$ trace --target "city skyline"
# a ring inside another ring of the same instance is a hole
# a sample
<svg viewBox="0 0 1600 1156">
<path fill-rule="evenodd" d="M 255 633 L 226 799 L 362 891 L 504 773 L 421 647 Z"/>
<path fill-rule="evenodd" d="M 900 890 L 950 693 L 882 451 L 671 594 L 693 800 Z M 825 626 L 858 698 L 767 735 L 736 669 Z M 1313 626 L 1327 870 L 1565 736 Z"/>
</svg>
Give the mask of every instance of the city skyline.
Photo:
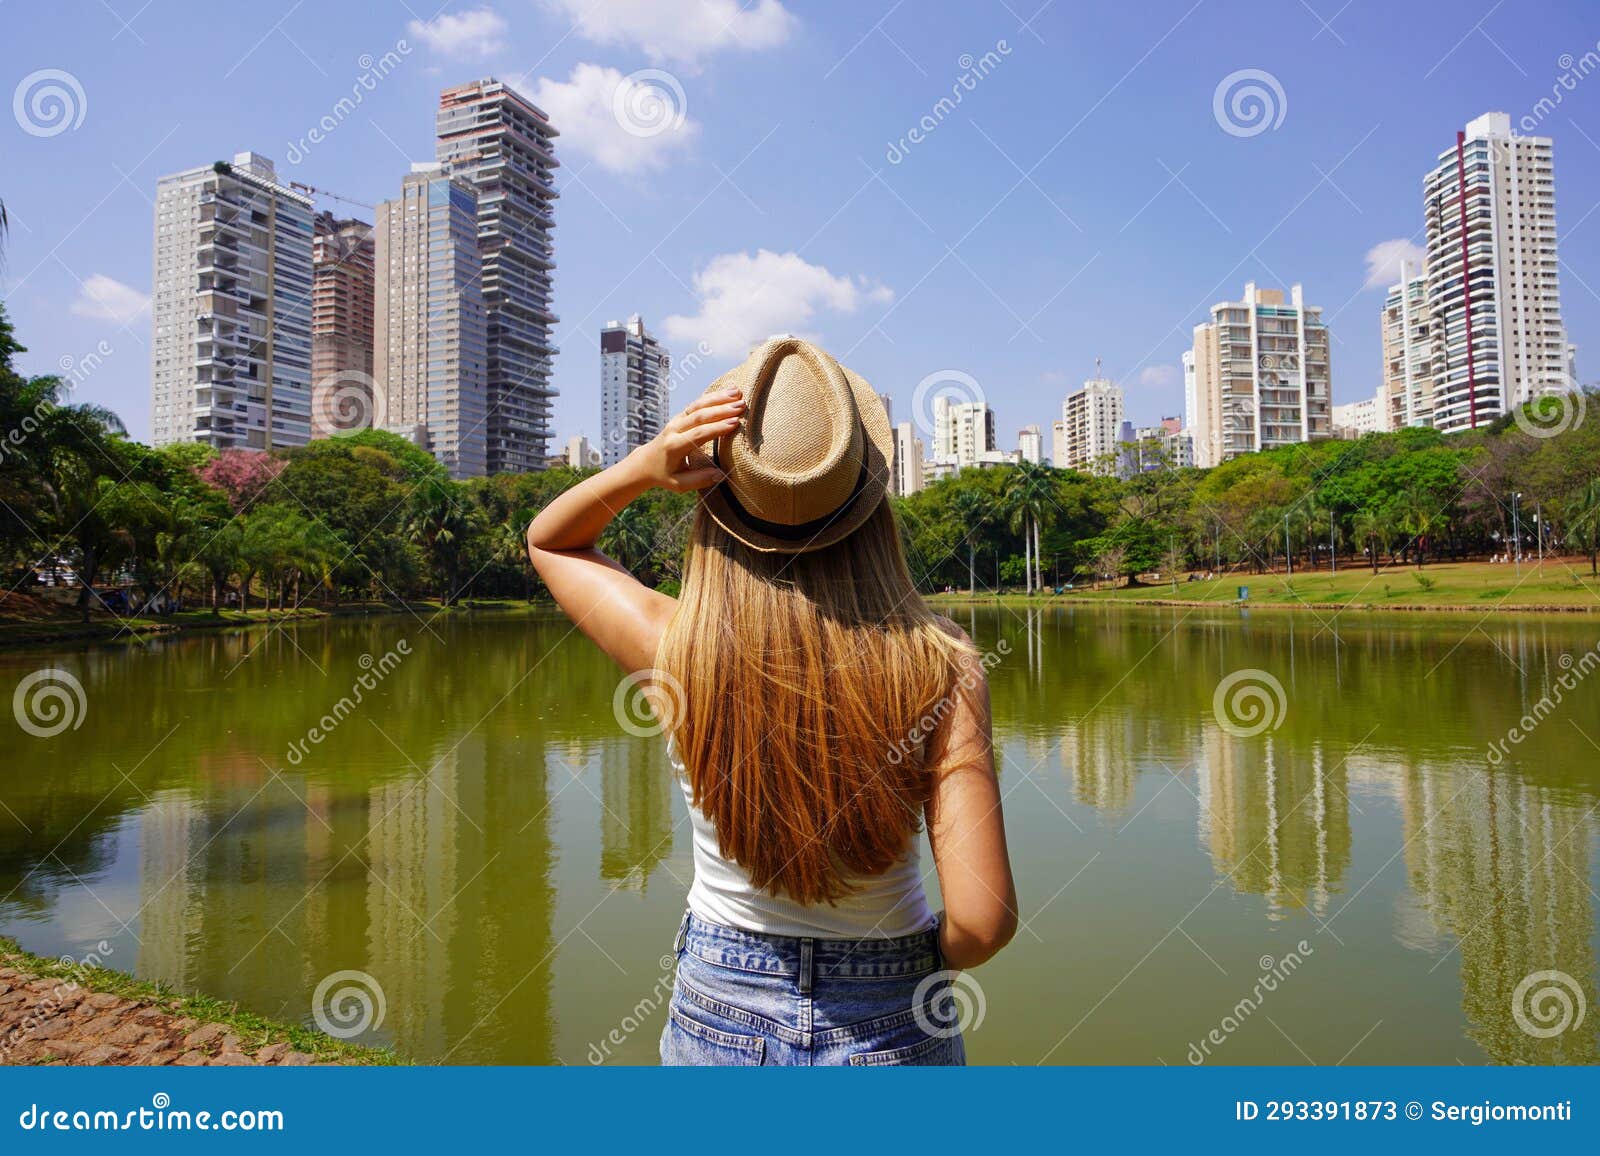
<svg viewBox="0 0 1600 1156">
<path fill-rule="evenodd" d="M 1555 58 L 1592 40 L 1575 11 L 1557 4 L 1538 22 L 1498 9 L 1456 46 L 1394 72 L 1396 88 L 1378 99 L 1342 84 L 1352 58 L 1380 68 L 1413 50 L 1403 32 L 1426 26 L 1425 14 L 1345 11 L 1325 26 L 1306 12 L 1275 14 L 1207 60 L 1174 49 L 1219 44 L 1190 5 L 1161 6 L 1146 29 L 1130 30 L 1091 14 L 968 15 L 935 29 L 901 13 L 791 13 L 743 39 L 688 31 L 667 47 L 659 23 L 610 37 L 553 15 L 488 4 L 475 34 L 461 21 L 412 21 L 403 10 L 327 14 L 325 39 L 291 16 L 231 68 L 240 81 L 270 72 L 288 76 L 271 106 L 164 111 L 160 92 L 147 118 L 101 98 L 121 71 L 182 46 L 190 35 L 158 12 L 82 36 L 64 57 L 66 29 L 48 13 L 19 13 L 23 46 L 13 83 L 63 63 L 84 92 L 82 124 L 48 136 L 6 124 L 4 149 L 21 162 L 4 193 L 14 221 L 4 291 L 31 348 L 23 367 L 43 373 L 108 338 L 115 351 L 78 390 L 124 415 L 134 436 L 148 437 L 149 198 L 156 177 L 251 148 L 278 159 L 281 176 L 373 202 L 392 196 L 407 163 L 430 156 L 439 91 L 477 76 L 497 75 L 549 113 L 558 130 L 562 266 L 553 301 L 556 407 L 545 452 L 602 427 L 593 373 L 600 322 L 635 312 L 659 318 L 665 345 L 712 350 L 677 386 L 696 390 L 742 354 L 742 339 L 785 327 L 819 338 L 908 412 L 916 382 L 941 369 L 971 374 L 1004 430 L 1043 423 L 1100 356 L 1138 426 L 1182 409 L 1180 356 L 1208 307 L 1250 276 L 1263 285 L 1305 284 L 1333 332 L 1334 404 L 1372 397 L 1382 381 L 1381 305 L 1404 259 L 1422 248 L 1421 178 L 1452 133 L 1494 108 L 1556 140 L 1565 320 L 1582 375 L 1597 311 L 1580 244 L 1600 189 L 1600 150 L 1580 122 L 1600 96 L 1581 86 L 1550 106 Z M 811 78 L 826 127 L 845 142 L 792 179 L 784 155 L 819 129 L 747 81 L 770 74 Z M 612 117 L 651 69 L 667 74 L 685 94 L 661 124 Z M 1225 80 L 1254 70 L 1268 121 L 1236 123 Z M 872 74 L 852 46 L 888 35 L 904 48 L 906 75 Z M 1071 118 L 1039 120 L 1041 86 L 1067 84 Z M 368 62 L 355 111 L 342 111 L 354 54 Z M 1079 75 L 1045 66 L 1048 46 L 1067 53 Z M 1249 211 L 1228 193 L 1243 181 L 1253 189 Z M 84 194 L 45 195 L 46 176 Z M 763 285 L 761 309 L 742 300 Z"/>
</svg>

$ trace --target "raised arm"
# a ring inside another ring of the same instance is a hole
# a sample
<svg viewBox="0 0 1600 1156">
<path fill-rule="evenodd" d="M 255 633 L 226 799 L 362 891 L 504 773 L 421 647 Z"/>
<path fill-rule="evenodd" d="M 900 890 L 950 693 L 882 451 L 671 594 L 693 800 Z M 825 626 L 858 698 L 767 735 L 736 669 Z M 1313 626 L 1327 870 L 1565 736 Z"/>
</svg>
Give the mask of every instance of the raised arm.
<svg viewBox="0 0 1600 1156">
<path fill-rule="evenodd" d="M 611 520 L 630 502 L 654 486 L 676 491 L 698 490 L 718 482 L 723 475 L 714 467 L 693 465 L 687 458 L 697 447 L 736 428 L 746 404 L 736 389 L 703 396 L 667 424 L 662 433 L 615 465 L 565 491 L 541 511 L 526 531 L 530 560 L 562 609 L 584 633 L 629 673 L 652 667 L 660 636 L 675 607 L 675 600 L 643 585 L 622 566 L 594 547 L 597 540 Z"/>
<path fill-rule="evenodd" d="M 992 747 L 990 703 L 986 677 L 981 661 L 975 655 L 967 658 L 963 675 L 952 690 L 956 707 L 947 717 L 930 752 L 935 785 L 927 809 L 929 836 L 945 908 L 939 944 L 947 966 L 958 969 L 974 967 L 988 960 L 1008 943 L 1017 929 L 1017 900 L 1010 866 Z"/>
</svg>

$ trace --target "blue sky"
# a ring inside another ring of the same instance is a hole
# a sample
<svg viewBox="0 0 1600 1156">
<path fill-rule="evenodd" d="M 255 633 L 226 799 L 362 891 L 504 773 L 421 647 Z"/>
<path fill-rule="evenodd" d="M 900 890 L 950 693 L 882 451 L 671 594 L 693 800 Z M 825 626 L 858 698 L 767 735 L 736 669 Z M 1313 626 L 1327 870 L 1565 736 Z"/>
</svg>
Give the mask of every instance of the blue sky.
<svg viewBox="0 0 1600 1156">
<path fill-rule="evenodd" d="M 681 385 L 688 392 L 742 356 L 745 343 L 780 329 L 811 335 L 895 400 L 897 421 L 910 416 L 917 384 L 932 375 L 967 374 L 995 409 L 1003 449 L 1022 425 L 1058 418 L 1062 395 L 1102 365 L 1126 387 L 1129 417 L 1141 425 L 1182 409 L 1179 358 L 1211 302 L 1238 296 L 1244 283 L 1301 284 L 1332 326 L 1334 401 L 1370 396 L 1379 381 L 1381 284 L 1370 288 L 1369 252 L 1387 242 L 1422 241 L 1421 176 L 1467 120 L 1494 108 L 1520 119 L 1570 78 L 1537 132 L 1554 137 L 1564 313 L 1585 382 L 1600 351 L 1600 75 L 1573 80 L 1600 39 L 1600 8 L 1592 3 L 1183 0 L 1134 4 L 748 0 L 491 0 L 229 5 L 152 0 L 8 3 L 0 75 L 14 115 L 0 118 L 0 189 L 13 221 L 0 287 L 28 352 L 23 368 L 44 373 L 101 350 L 77 396 L 117 409 L 135 436 L 147 437 L 151 202 L 157 177 L 251 148 L 276 159 L 281 175 L 372 203 L 395 194 L 409 161 L 433 158 L 433 112 L 440 87 L 487 74 L 514 83 L 547 108 L 563 133 L 559 146 L 557 434 L 599 433 L 598 327 L 637 310 L 685 362 L 703 341 L 709 351 Z M 1227 95 L 1243 85 L 1266 93 L 1269 123 L 1229 117 Z M 335 111 L 367 73 L 359 108 Z M 326 116 L 335 125 L 319 143 L 307 135 Z"/>
</svg>

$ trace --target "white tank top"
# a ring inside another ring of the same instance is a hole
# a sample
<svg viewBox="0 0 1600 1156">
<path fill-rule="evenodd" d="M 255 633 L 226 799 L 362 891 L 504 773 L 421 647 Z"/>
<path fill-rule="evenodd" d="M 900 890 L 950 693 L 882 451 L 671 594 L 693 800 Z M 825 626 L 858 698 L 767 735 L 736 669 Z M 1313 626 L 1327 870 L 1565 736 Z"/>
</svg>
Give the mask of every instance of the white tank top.
<svg viewBox="0 0 1600 1156">
<path fill-rule="evenodd" d="M 850 877 L 851 892 L 833 904 L 806 904 L 755 888 L 743 867 L 722 857 L 714 823 L 695 806 L 687 770 L 670 739 L 667 745 L 667 756 L 686 799 L 693 829 L 694 878 L 688 898 L 689 909 L 700 918 L 716 924 L 769 935 L 839 939 L 897 938 L 924 931 L 935 925 L 921 877 L 917 842 L 913 839 L 906 854 L 881 875 Z"/>
</svg>

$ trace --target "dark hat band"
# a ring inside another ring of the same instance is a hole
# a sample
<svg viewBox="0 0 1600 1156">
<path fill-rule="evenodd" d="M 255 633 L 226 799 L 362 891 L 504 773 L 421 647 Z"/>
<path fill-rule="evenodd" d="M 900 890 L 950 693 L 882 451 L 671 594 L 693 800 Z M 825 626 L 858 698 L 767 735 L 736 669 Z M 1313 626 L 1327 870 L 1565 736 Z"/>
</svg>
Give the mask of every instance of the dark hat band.
<svg viewBox="0 0 1600 1156">
<path fill-rule="evenodd" d="M 731 484 L 725 480 L 717 486 L 734 516 L 752 529 L 781 541 L 790 542 L 804 541 L 821 533 L 852 509 L 863 491 L 870 475 L 867 458 L 863 453 L 861 468 L 851 493 L 839 506 L 829 513 L 801 524 L 791 525 L 769 521 L 752 514 L 739 501 Z M 719 457 L 720 439 L 712 445 L 711 459 L 721 469 Z"/>
</svg>

